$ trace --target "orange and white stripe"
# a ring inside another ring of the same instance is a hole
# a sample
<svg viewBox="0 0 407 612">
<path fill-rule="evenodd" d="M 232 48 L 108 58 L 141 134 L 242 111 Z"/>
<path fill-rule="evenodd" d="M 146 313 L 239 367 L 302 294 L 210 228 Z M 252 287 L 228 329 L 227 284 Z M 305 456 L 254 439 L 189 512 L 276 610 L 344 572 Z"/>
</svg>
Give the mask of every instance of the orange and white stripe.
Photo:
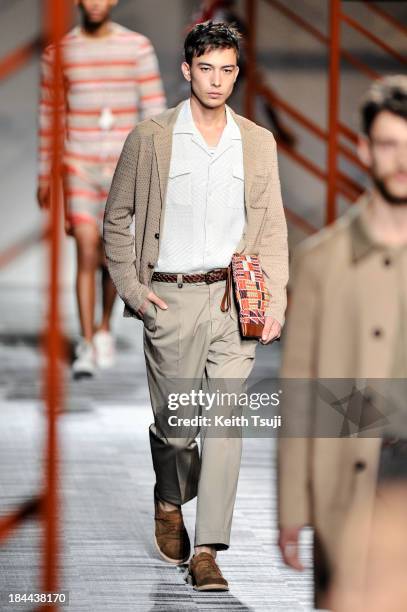
<svg viewBox="0 0 407 612">
<path fill-rule="evenodd" d="M 63 63 L 60 85 L 64 88 L 64 103 L 61 109 L 61 142 L 65 155 L 86 161 L 117 160 L 127 135 L 139 121 L 162 112 L 167 107 L 157 60 L 152 44 L 146 37 L 115 23 L 111 23 L 112 33 L 108 38 L 95 39 L 85 36 L 78 25 L 61 40 Z M 39 179 L 42 184 L 48 183 L 50 171 L 52 102 L 52 70 L 55 48 L 50 44 L 44 51 L 41 64 L 41 84 L 39 110 Z M 99 122 L 103 109 L 109 109 L 114 121 L 109 129 L 102 129 Z"/>
</svg>

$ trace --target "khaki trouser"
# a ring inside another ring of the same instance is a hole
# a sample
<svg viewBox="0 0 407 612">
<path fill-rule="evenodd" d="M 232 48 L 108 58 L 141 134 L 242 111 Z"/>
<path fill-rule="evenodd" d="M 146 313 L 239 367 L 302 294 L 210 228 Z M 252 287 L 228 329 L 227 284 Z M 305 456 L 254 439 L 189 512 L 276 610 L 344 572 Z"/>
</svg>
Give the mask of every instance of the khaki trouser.
<svg viewBox="0 0 407 612">
<path fill-rule="evenodd" d="M 197 510 L 195 536 L 195 545 L 212 545 L 219 549 L 228 549 L 241 458 L 242 442 L 235 428 L 228 437 L 201 436 L 201 455 L 198 449 L 196 438 L 200 431 L 200 427 L 183 428 L 181 438 L 159 416 L 167 406 L 168 392 L 181 384 L 184 391 L 191 386 L 195 389 L 201 385 L 206 391 L 221 381 L 223 389 L 235 388 L 247 379 L 253 367 L 257 339 L 242 339 L 238 325 L 238 317 L 235 305 L 226 313 L 221 311 L 220 306 L 225 289 L 225 282 L 186 284 L 153 282 L 152 290 L 168 304 L 168 310 L 163 310 L 150 303 L 144 316 L 144 347 L 149 388 L 155 423 L 150 426 L 150 440 L 158 497 L 174 504 L 184 504 L 197 495 Z M 200 406 L 191 406 L 187 408 L 188 418 L 202 413 Z"/>
</svg>

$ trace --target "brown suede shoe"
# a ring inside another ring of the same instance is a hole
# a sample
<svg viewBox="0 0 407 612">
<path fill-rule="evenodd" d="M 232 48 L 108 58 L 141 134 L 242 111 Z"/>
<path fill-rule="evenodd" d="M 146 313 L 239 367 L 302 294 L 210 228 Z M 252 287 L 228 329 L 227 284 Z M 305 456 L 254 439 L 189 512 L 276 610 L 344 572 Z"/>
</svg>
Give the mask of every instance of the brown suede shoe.
<svg viewBox="0 0 407 612">
<path fill-rule="evenodd" d="M 160 506 L 156 493 L 156 489 L 154 487 L 155 519 L 155 545 L 161 557 L 166 561 L 172 564 L 182 564 L 189 560 L 190 552 L 190 543 L 187 531 L 184 524 L 181 509 L 177 509 L 169 512 L 163 510 Z"/>
<path fill-rule="evenodd" d="M 214 558 L 210 553 L 203 552 L 193 556 L 189 564 L 189 573 L 188 580 L 195 590 L 204 591 L 211 591 L 218 590 L 225 591 L 229 590 L 228 583 L 223 576 Z"/>
</svg>

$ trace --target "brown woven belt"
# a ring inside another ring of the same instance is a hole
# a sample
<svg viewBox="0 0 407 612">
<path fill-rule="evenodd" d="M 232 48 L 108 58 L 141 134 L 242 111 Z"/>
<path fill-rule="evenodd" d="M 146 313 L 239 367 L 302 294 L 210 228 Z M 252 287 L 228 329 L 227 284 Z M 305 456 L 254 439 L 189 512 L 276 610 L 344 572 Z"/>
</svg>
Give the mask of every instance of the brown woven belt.
<svg viewBox="0 0 407 612">
<path fill-rule="evenodd" d="M 211 270 L 206 273 L 184 274 L 154 272 L 152 276 L 153 281 L 167 282 L 174 283 L 179 282 L 180 277 L 182 283 L 199 283 L 203 282 L 209 284 L 227 279 L 228 272 L 228 268 L 221 268 L 217 269 Z"/>
</svg>

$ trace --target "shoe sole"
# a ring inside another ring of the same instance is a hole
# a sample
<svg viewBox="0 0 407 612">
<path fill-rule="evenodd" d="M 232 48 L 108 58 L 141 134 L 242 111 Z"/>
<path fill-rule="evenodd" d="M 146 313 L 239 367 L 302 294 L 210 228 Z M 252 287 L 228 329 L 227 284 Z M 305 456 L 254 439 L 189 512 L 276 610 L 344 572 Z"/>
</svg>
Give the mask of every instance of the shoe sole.
<svg viewBox="0 0 407 612">
<path fill-rule="evenodd" d="M 87 379 L 95 377 L 93 372 L 81 371 L 77 371 L 79 372 L 73 372 L 73 379 L 76 380 L 83 379 L 87 378 Z"/>
<path fill-rule="evenodd" d="M 180 565 L 185 563 L 189 560 L 190 554 L 190 553 L 183 559 L 177 560 L 170 558 L 163 553 L 159 547 L 158 544 L 155 534 L 154 536 L 154 540 L 156 548 L 158 552 L 162 559 L 169 563 L 173 565 Z"/>
<path fill-rule="evenodd" d="M 221 585 L 207 585 L 200 587 L 196 586 L 193 586 L 193 589 L 199 591 L 228 591 L 229 587 Z"/>
<path fill-rule="evenodd" d="M 192 575 L 189 573 L 186 580 L 189 585 L 193 587 L 194 590 L 201 591 L 229 591 L 229 587 L 225 585 L 213 584 L 205 585 L 200 587 L 195 584 Z"/>
</svg>

